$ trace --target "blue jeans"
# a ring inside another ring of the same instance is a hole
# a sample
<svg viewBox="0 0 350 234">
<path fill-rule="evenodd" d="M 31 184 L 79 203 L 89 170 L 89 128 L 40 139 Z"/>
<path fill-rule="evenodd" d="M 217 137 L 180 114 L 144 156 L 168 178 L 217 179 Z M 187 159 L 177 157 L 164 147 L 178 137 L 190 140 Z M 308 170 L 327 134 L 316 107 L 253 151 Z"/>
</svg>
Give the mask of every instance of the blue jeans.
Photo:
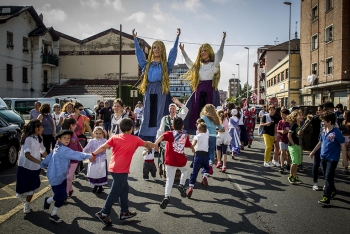
<svg viewBox="0 0 350 234">
<path fill-rule="evenodd" d="M 322 149 L 319 149 L 315 152 L 314 157 L 314 161 L 312 170 L 313 178 L 314 183 L 317 183 L 318 181 L 319 169 L 321 161 L 320 154 L 320 150 Z"/>
<path fill-rule="evenodd" d="M 338 162 L 339 161 L 331 161 L 325 158 L 322 158 L 321 161 L 322 168 L 324 172 L 325 185 L 324 194 L 329 200 L 332 192 L 336 192 L 336 189 L 334 184 L 334 180 L 335 172 Z"/>
<path fill-rule="evenodd" d="M 111 172 L 113 179 L 111 190 L 105 202 L 104 206 L 101 210 L 103 214 L 110 215 L 110 212 L 112 207 L 114 203 L 118 199 L 119 199 L 118 203 L 120 204 L 121 208 L 121 213 L 125 213 L 128 212 L 128 197 L 129 187 L 127 179 L 129 174 L 125 173 L 115 173 Z"/>
<path fill-rule="evenodd" d="M 202 172 L 205 173 L 209 173 L 209 156 L 199 156 L 195 155 L 193 161 L 193 168 L 192 172 L 190 176 L 190 179 L 189 184 L 193 186 L 196 182 L 197 177 L 200 169 L 203 168 Z"/>
<path fill-rule="evenodd" d="M 216 136 L 209 136 L 209 160 L 212 164 L 214 162 L 214 158 L 216 147 Z"/>
<path fill-rule="evenodd" d="M 111 122 L 103 122 L 104 126 L 104 130 L 108 131 L 107 132 L 107 140 L 109 138 L 108 134 L 111 128 Z"/>
</svg>

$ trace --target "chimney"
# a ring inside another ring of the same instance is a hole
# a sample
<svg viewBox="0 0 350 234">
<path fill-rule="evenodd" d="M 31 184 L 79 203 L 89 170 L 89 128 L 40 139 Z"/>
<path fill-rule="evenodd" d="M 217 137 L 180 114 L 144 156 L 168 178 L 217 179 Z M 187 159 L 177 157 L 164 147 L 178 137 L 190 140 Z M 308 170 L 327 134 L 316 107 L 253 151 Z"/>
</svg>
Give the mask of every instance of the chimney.
<svg viewBox="0 0 350 234">
<path fill-rule="evenodd" d="M 38 16 L 40 17 L 42 22 L 43 22 L 43 14 L 42 13 Z"/>
</svg>

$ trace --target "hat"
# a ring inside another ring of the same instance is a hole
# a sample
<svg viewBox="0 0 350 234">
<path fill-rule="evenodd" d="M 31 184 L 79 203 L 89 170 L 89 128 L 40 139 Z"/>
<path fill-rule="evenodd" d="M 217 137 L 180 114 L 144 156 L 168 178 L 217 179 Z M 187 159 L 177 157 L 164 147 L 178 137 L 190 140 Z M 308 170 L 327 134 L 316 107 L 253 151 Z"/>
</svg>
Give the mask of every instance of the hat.
<svg viewBox="0 0 350 234">
<path fill-rule="evenodd" d="M 236 116 L 238 113 L 237 109 L 233 109 L 232 111 L 231 109 L 231 115 Z"/>
<path fill-rule="evenodd" d="M 55 138 L 56 140 L 64 135 L 68 135 L 68 133 L 71 137 L 73 134 L 74 133 L 70 130 L 62 130 L 60 131 L 59 131 Z"/>
<path fill-rule="evenodd" d="M 173 106 L 177 109 L 175 110 L 179 110 L 178 106 L 174 103 L 171 103 L 169 106 L 169 110 L 171 106 Z"/>
</svg>

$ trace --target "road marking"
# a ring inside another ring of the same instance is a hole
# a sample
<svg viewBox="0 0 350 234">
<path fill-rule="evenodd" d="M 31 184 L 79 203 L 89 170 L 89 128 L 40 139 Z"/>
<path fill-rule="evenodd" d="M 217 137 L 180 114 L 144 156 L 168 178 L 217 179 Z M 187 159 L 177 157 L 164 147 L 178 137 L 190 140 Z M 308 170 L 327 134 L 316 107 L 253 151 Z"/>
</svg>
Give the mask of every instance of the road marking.
<svg viewBox="0 0 350 234">
<path fill-rule="evenodd" d="M 8 197 L 0 198 L 0 201 L 4 200 L 13 199 L 17 197 L 15 196 L 12 196 Z"/>
<path fill-rule="evenodd" d="M 16 192 L 12 189 L 8 187 L 10 185 L 5 185 L 1 183 L 0 184 L 1 190 L 2 190 L 12 196 L 15 196 L 16 194 Z"/>
<path fill-rule="evenodd" d="M 15 176 L 17 175 L 15 174 L 7 174 L 5 175 L 0 175 L 0 179 L 2 177 Z"/>
<path fill-rule="evenodd" d="M 0 224 L 2 223 L 14 215 L 14 214 L 23 209 L 23 205 L 22 203 L 20 204 L 5 214 L 4 215 L 0 215 Z M 35 201 L 38 198 L 51 189 L 51 186 L 49 185 L 45 187 L 37 193 L 35 193 L 33 197 L 31 202 Z"/>
</svg>

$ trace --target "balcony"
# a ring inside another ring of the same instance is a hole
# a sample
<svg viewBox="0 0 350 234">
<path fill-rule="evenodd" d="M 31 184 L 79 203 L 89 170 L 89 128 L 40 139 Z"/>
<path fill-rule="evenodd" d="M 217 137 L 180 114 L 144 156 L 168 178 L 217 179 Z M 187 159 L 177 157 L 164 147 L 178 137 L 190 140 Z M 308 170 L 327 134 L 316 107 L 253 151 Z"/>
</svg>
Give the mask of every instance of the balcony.
<svg viewBox="0 0 350 234">
<path fill-rule="evenodd" d="M 44 56 L 43 54 L 43 59 L 42 61 L 43 65 L 52 66 L 58 66 L 59 58 L 56 56 L 49 54 L 45 54 Z"/>
</svg>

